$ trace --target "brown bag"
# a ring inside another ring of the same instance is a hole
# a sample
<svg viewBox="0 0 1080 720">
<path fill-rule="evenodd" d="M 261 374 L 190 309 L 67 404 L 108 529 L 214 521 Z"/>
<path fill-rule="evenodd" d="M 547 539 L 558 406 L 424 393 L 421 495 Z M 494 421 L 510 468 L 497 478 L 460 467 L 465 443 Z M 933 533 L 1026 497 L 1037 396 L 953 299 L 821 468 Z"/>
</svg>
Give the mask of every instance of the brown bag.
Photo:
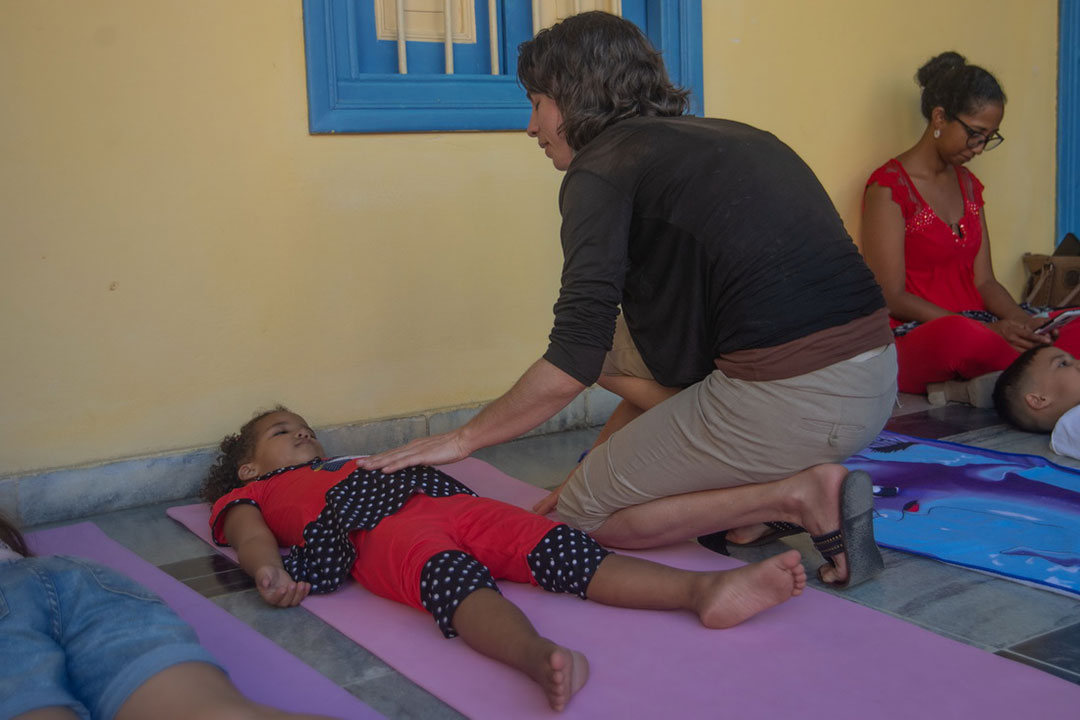
<svg viewBox="0 0 1080 720">
<path fill-rule="evenodd" d="M 1023 300 L 1032 306 L 1047 306 L 1055 308 L 1066 307 L 1080 302 L 1080 257 L 1029 253 L 1024 253 L 1023 261 L 1028 277 L 1024 292 Z"/>
<path fill-rule="evenodd" d="M 1024 253 L 1023 262 L 1028 277 L 1024 293 L 1023 301 L 1033 306 L 1048 306 L 1053 308 L 1068 307 L 1080 300 L 1080 241 L 1075 234 L 1069 232 L 1057 245 L 1052 255 Z"/>
</svg>

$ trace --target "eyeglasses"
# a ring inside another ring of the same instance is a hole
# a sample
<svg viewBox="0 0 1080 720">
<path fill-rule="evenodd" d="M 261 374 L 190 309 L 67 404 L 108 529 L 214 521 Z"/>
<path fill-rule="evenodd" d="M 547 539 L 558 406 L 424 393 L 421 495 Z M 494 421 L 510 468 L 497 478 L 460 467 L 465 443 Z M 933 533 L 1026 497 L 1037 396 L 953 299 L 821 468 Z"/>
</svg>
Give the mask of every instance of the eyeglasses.
<svg viewBox="0 0 1080 720">
<path fill-rule="evenodd" d="M 984 133 L 977 130 L 971 127 L 958 117 L 955 120 L 960 123 L 965 130 L 968 136 L 967 145 L 968 149 L 974 149 L 982 145 L 984 151 L 989 151 L 997 147 L 1004 141 L 1004 137 L 997 131 L 988 136 Z"/>
</svg>

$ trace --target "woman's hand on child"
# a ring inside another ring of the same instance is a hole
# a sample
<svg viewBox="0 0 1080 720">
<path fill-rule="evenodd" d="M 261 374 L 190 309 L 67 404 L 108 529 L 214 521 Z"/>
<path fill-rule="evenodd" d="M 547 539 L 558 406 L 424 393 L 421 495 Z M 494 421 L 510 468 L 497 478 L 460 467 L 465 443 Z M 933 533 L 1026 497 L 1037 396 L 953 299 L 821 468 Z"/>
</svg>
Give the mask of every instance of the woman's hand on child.
<svg viewBox="0 0 1080 720">
<path fill-rule="evenodd" d="M 256 588 L 263 600 L 271 606 L 287 608 L 299 605 L 304 598 L 310 593 L 310 584 L 305 582 L 295 582 L 283 568 L 266 565 L 256 570 L 255 579 Z"/>
<path fill-rule="evenodd" d="M 418 465 L 435 465 L 451 463 L 467 458 L 470 452 L 465 448 L 457 430 L 414 440 L 403 446 L 357 460 L 358 465 L 369 470 L 375 469 L 387 473 Z"/>
<path fill-rule="evenodd" d="M 1036 334 L 1034 330 L 1041 323 L 1033 317 L 1030 321 L 1022 321 L 1003 319 L 989 324 L 988 327 L 998 333 L 1013 347 L 1022 352 L 1038 345 L 1051 344 L 1053 340 L 1052 336 Z"/>
</svg>

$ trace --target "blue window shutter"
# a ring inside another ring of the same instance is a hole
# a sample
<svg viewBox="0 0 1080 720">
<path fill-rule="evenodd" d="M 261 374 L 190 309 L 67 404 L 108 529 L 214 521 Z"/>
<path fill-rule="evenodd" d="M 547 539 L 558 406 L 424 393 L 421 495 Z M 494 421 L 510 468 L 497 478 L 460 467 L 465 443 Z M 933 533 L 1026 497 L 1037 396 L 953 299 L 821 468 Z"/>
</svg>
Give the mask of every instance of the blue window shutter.
<svg viewBox="0 0 1080 720">
<path fill-rule="evenodd" d="M 1072 232 L 1080 235 L 1080 0 L 1061 0 L 1059 7 L 1058 155 L 1057 188 L 1057 240 L 1061 239 L 1065 233 Z"/>
<path fill-rule="evenodd" d="M 500 75 L 488 74 L 487 2 L 477 3 L 478 43 L 466 48 L 455 48 L 455 66 L 461 52 L 466 69 L 484 68 L 484 72 L 442 74 L 441 43 L 409 43 L 410 75 L 396 74 L 396 43 L 374 40 L 372 0 L 304 0 L 304 23 L 308 84 L 309 124 L 311 133 L 338 133 L 524 129 L 531 109 L 516 78 L 517 45 L 531 36 L 532 25 L 530 3 L 519 0 L 498 3 L 500 35 Z M 655 46 L 663 52 L 673 81 L 692 90 L 693 112 L 701 115 L 703 104 L 701 92 L 701 0 L 623 0 L 623 15 L 641 26 Z"/>
</svg>

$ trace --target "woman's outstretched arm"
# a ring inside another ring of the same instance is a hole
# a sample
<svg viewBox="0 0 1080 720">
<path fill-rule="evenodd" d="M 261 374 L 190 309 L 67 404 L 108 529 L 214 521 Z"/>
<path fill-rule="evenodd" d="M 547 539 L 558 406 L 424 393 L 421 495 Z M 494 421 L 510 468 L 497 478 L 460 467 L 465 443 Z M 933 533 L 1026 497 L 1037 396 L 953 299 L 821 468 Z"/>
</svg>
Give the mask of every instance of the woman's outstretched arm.
<svg viewBox="0 0 1080 720">
<path fill-rule="evenodd" d="M 463 459 L 476 450 L 516 438 L 551 418 L 587 387 L 542 357 L 528 369 L 509 391 L 489 404 L 472 420 L 453 431 L 415 440 L 405 445 L 357 461 L 364 468 L 391 472 L 407 467 L 424 464 L 443 464 Z"/>
</svg>

